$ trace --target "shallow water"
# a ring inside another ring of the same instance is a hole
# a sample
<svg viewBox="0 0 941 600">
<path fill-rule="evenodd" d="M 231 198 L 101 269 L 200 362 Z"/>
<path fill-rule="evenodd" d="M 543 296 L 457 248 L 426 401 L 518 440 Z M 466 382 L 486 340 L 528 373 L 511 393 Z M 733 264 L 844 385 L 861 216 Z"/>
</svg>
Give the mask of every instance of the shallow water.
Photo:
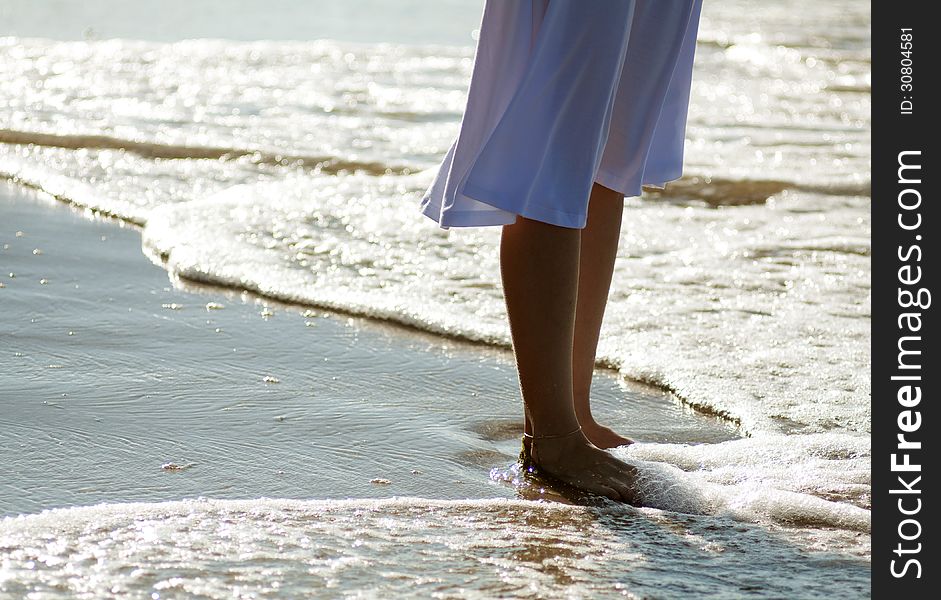
<svg viewBox="0 0 941 600">
<path fill-rule="evenodd" d="M 323 588 L 352 596 L 368 588 L 391 594 L 412 588 L 471 597 L 619 593 L 729 597 L 730 589 L 772 597 L 795 592 L 853 597 L 868 584 L 868 447 L 856 443 L 855 455 L 844 454 L 849 441 L 822 434 L 799 447 L 789 439 L 740 438 L 734 424 L 693 412 L 669 394 L 601 370 L 594 381 L 594 403 L 602 420 L 638 439 L 637 445 L 614 452 L 638 466 L 645 509 L 635 509 L 596 499 L 583 506 L 564 506 L 579 499 L 521 475 L 515 463 L 521 424 L 513 361 L 508 352 L 444 339 L 351 317 L 278 304 L 220 288 L 169 287 L 164 272 L 138 255 L 138 230 L 76 212 L 11 187 L 0 188 L 2 262 L 3 352 L 0 356 L 0 517 L 0 593 L 16 596 L 27 590 L 53 597 L 98 597 L 114 593 L 231 597 L 233 581 L 244 598 Z"/>
<path fill-rule="evenodd" d="M 144 310 L 148 323 L 165 327 L 167 341 L 140 335 L 140 315 L 121 315 L 123 338 L 37 336 L 33 348 L 42 355 L 32 376 L 13 380 L 21 393 L 48 395 L 52 381 L 63 390 L 143 388 L 136 410 L 114 424 L 154 438 L 155 462 L 194 466 L 159 474 L 137 464 L 126 473 L 148 473 L 138 488 L 89 459 L 82 478 L 122 483 L 110 497 L 98 483 L 55 501 L 39 487 L 36 504 L 21 503 L 7 513 L 96 501 L 164 500 L 204 491 L 223 498 L 258 477 L 272 496 L 308 497 L 314 481 L 320 498 L 408 495 L 455 499 L 473 490 L 487 496 L 517 494 L 512 466 L 515 381 L 506 361 L 497 386 L 489 364 L 457 342 L 448 358 L 487 375 L 467 376 L 465 411 L 481 410 L 476 421 L 463 421 L 431 391 L 419 406 L 423 412 L 441 407 L 449 422 L 419 437 L 409 394 L 415 380 L 448 386 L 451 367 L 415 371 L 442 338 L 416 338 L 412 352 L 400 351 L 401 333 L 365 336 L 375 325 L 301 316 L 303 310 L 270 306 L 274 316 L 234 311 L 230 305 L 256 302 L 239 291 L 403 323 L 424 331 L 505 348 L 508 342 L 497 264 L 498 229 L 441 231 L 417 212 L 419 198 L 458 127 L 472 60 L 478 2 L 436 3 L 442 27 L 421 34 L 404 9 L 394 20 L 365 0 L 348 5 L 356 19 L 327 17 L 312 1 L 280 29 L 237 2 L 227 37 L 244 38 L 257 20 L 269 41 L 175 40 L 169 10 L 142 33 L 140 22 L 91 4 L 90 41 L 56 41 L 42 37 L 82 39 L 80 31 L 43 28 L 42 4 L 21 6 L 7 33 L 25 37 L 0 38 L 0 102 L 0 173 L 62 199 L 140 224 L 146 253 L 171 272 L 175 287 L 152 283 L 158 303 L 184 307 Z M 869 6 L 858 2 L 739 1 L 706 3 L 698 46 L 684 180 L 627 202 L 616 272 L 598 358 L 623 376 L 657 386 L 637 395 L 620 377 L 602 377 L 599 400 L 615 422 L 645 442 L 619 453 L 643 466 L 650 504 L 719 531 L 732 519 L 754 534 L 774 532 L 809 568 L 827 571 L 809 550 L 869 556 L 870 100 Z M 397 400 L 376 401 L 362 381 L 289 375 L 311 370 L 302 343 L 320 330 L 346 341 L 318 357 L 350 369 L 370 364 L 375 382 Z M 633 403 L 672 397 L 738 424 L 748 439 L 702 438 L 698 420 L 669 403 L 652 403 L 649 423 L 623 407 L 626 393 Z M 223 337 L 234 327 L 261 341 L 250 369 L 234 366 L 224 343 L 207 368 L 188 366 L 187 348 Z M 451 447 L 447 477 L 462 484 L 431 486 L 415 478 L 400 449 L 403 439 L 429 452 Z M 307 455 L 271 449 L 300 441 L 305 421 L 332 433 L 320 451 L 327 467 L 311 475 Z M 73 349 L 85 367 L 111 357 L 117 379 L 72 374 L 59 347 Z M 760 594 L 767 582 L 790 571 L 762 559 L 750 571 L 763 585 L 742 583 L 732 595 Z M 160 430 L 136 425 L 154 398 L 180 412 Z M 236 291 L 195 302 L 177 287 L 193 281 L 224 285 Z M 324 408 L 298 400 L 317 391 L 344 397 L 344 420 Z M 84 438 L 64 431 L 28 459 L 48 468 L 49 448 L 69 447 Z M 188 22 L 184 37 L 220 37 L 208 12 Z M 351 455 L 343 434 L 354 423 L 376 453 Z M 87 301 L 103 323 L 119 322 L 102 304 L 97 280 Z M 132 341 L 144 348 L 153 373 L 142 379 Z M 115 436 L 109 444 L 141 459 L 133 438 Z M 291 318 L 299 333 L 271 335 L 265 327 Z M 868 574 L 849 568 L 850 590 L 868 588 Z M 110 264 L 121 254 L 104 244 L 92 262 Z M 5 423 L 21 442 L 30 436 L 20 423 Z M 175 439 L 189 439 L 199 451 L 187 456 Z M 383 348 L 397 348 L 389 365 L 376 358 Z M 62 470 L 62 490 L 81 479 Z M 93 39 L 111 34 L 155 41 Z M 277 445 L 239 439 L 271 435 Z M 174 382 L 187 384 L 168 398 L 165 389 Z M 283 416 L 268 398 L 296 411 Z M 228 401 L 219 416 L 205 406 Z M 76 403 L 88 419 L 96 405 Z M 239 464 L 253 467 L 229 483 Z M 705 575 L 696 595 L 711 594 Z M 362 466 L 383 466 L 367 479 Z M 293 485 L 278 470 L 301 477 Z M 298 344 L 288 360 L 280 350 Z M 227 307 L 206 311 L 211 300 Z M 28 497 L 10 487 L 8 497 Z"/>
<path fill-rule="evenodd" d="M 506 345 L 508 340 L 495 251 L 498 229 L 441 232 L 428 219 L 416 219 L 419 197 L 457 129 L 473 57 L 473 46 L 387 43 L 191 40 L 169 43 L 116 40 L 66 42 L 5 37 L 0 63 L 8 109 L 0 117 L 0 171 L 65 199 L 144 224 L 145 245 L 184 277 L 258 291 L 270 296 L 396 320 L 435 332 Z M 629 201 L 599 360 L 630 377 L 668 388 L 690 403 L 739 420 L 749 431 L 843 431 L 867 434 L 869 421 L 869 8 L 854 2 L 826 4 L 793 1 L 713 3 L 707 7 L 697 51 L 685 179 L 661 192 Z"/>
<path fill-rule="evenodd" d="M 859 598 L 869 594 L 868 563 L 827 553 L 808 555 L 783 542 L 775 533 L 726 521 L 616 507 L 592 508 L 509 500 L 447 501 L 402 498 L 385 500 L 315 501 L 262 500 L 248 501 L 199 501 L 113 505 L 65 510 L 0 522 L 0 543 L 8 549 L 0 560 L 0 589 L 15 593 L 33 590 L 52 598 L 68 589 L 75 598 L 93 598 L 116 594 L 151 592 L 157 597 L 268 598 L 315 594 L 349 597 L 376 597 L 389 594 L 472 598 L 533 597 L 755 598 L 808 597 Z"/>
<path fill-rule="evenodd" d="M 519 451 L 522 421 L 512 357 L 504 351 L 452 342 L 337 314 L 279 305 L 242 294 L 212 288 L 196 294 L 170 287 L 165 272 L 141 257 L 139 232 L 107 221 L 92 222 L 59 206 L 14 195 L 0 198 L 4 223 L 0 231 L 4 353 L 0 361 L 0 454 L 0 516 L 59 506 L 104 502 L 165 500 L 200 495 L 227 498 L 266 496 L 336 498 L 408 495 L 454 499 L 471 496 L 514 495 L 515 490 L 490 480 L 490 468 L 509 468 Z M 698 415 L 658 389 L 625 383 L 612 373 L 600 373 L 595 388 L 599 412 L 643 441 L 719 442 L 737 437 L 734 425 Z"/>
</svg>

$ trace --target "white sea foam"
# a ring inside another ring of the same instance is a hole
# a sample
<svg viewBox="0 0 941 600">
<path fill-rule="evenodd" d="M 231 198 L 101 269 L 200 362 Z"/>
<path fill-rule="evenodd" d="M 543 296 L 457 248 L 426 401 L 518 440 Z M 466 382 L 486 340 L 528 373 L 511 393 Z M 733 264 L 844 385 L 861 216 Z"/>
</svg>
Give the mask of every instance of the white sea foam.
<svg viewBox="0 0 941 600">
<path fill-rule="evenodd" d="M 197 596 L 209 598 L 268 597 L 302 594 L 379 595 L 456 595 L 469 598 L 573 595 L 597 597 L 620 594 L 715 595 L 757 579 L 780 595 L 855 597 L 868 589 L 868 564 L 822 552 L 806 553 L 762 528 L 717 526 L 714 520 L 614 507 L 593 508 L 512 500 L 442 501 L 394 497 L 387 500 L 317 501 L 281 500 L 222 501 L 204 500 L 143 504 L 101 505 L 0 520 L 0 592 L 11 595 L 30 594 L 50 598 L 94 598 L 128 595 L 156 597 Z M 822 535 L 827 544 L 841 544 L 842 537 Z M 736 551 L 745 544 L 750 552 Z"/>
<path fill-rule="evenodd" d="M 726 515 L 746 521 L 766 521 L 798 526 L 823 526 L 868 531 L 870 526 L 870 460 L 868 439 L 863 436 L 829 434 L 766 435 L 715 444 L 689 445 L 665 444 L 637 444 L 615 451 L 620 457 L 637 465 L 641 476 L 639 488 L 646 505 L 685 513 Z"/>
<path fill-rule="evenodd" d="M 638 443 L 612 450 L 614 454 L 636 468 L 638 497 L 645 510 L 654 509 L 681 514 L 725 517 L 743 522 L 801 528 L 824 527 L 867 533 L 871 527 L 870 498 L 871 491 L 869 442 L 864 435 L 805 434 L 791 435 L 769 434 L 713 444 L 678 444 Z M 507 468 L 493 468 L 490 479 L 525 487 L 526 481 L 522 467 L 517 464 Z"/>
</svg>

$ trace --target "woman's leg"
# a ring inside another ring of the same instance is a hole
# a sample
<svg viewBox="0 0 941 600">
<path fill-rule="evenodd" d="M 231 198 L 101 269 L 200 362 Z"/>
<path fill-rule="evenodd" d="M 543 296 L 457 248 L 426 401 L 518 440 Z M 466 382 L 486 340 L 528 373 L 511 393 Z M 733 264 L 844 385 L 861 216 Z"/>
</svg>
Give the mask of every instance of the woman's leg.
<svg viewBox="0 0 941 600">
<path fill-rule="evenodd" d="M 600 448 L 610 448 L 631 443 L 630 440 L 595 422 L 590 408 L 590 392 L 594 370 L 597 346 L 613 273 L 620 234 L 624 200 L 624 195 L 595 183 L 592 189 L 589 203 L 587 224 L 581 234 L 577 298 L 574 337 L 574 350 L 572 368 L 575 411 L 579 421 L 590 441 Z"/>
<path fill-rule="evenodd" d="M 578 277 L 580 233 L 578 229 L 564 228 L 520 217 L 516 222 L 503 228 L 501 244 L 501 274 L 522 393 L 527 414 L 538 427 L 537 434 L 548 435 L 571 431 L 579 426 L 574 408 L 571 366 Z"/>
<path fill-rule="evenodd" d="M 596 183 L 592 189 L 588 209 L 588 220 L 585 228 L 581 229 L 572 369 L 574 404 L 577 418 L 589 440 L 599 448 L 610 448 L 628 444 L 632 441 L 595 422 L 590 409 L 590 392 L 600 331 L 609 292 L 620 234 L 623 209 L 623 195 Z M 532 428 L 527 415 L 524 427 L 526 433 L 532 434 Z"/>
<path fill-rule="evenodd" d="M 516 223 L 503 227 L 500 252 L 503 286 L 524 406 L 533 431 L 537 436 L 562 434 L 574 430 L 579 424 L 575 410 L 572 373 L 581 230 L 555 226 L 518 216 Z M 541 469 L 569 484 L 616 499 L 632 501 L 634 472 L 632 467 L 593 445 L 582 432 L 556 439 L 533 439 L 533 457 Z"/>
</svg>

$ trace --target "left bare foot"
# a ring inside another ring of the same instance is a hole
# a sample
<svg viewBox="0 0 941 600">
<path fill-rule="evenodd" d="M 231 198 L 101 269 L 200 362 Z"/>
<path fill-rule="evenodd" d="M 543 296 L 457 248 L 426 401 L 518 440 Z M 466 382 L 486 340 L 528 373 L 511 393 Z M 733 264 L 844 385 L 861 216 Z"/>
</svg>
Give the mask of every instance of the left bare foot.
<svg viewBox="0 0 941 600">
<path fill-rule="evenodd" d="M 633 440 L 620 435 L 609 428 L 593 422 L 582 424 L 582 430 L 591 443 L 599 448 L 606 449 L 632 444 Z"/>
</svg>

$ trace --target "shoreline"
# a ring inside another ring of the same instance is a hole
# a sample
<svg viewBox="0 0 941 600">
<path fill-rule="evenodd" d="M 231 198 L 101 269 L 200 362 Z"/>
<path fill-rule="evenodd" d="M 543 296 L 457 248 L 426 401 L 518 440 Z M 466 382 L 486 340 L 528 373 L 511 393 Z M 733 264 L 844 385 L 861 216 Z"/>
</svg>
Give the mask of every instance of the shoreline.
<svg viewBox="0 0 941 600">
<path fill-rule="evenodd" d="M 378 497 L 407 494 L 448 498 L 514 496 L 519 490 L 488 478 L 489 468 L 506 468 L 515 462 L 522 422 L 512 356 L 504 349 L 439 336 L 393 323 L 272 301 L 247 292 L 188 282 L 167 283 L 168 273 L 142 256 L 139 227 L 111 217 L 89 219 L 90 210 L 64 209 L 60 201 L 9 184 L 0 188 L 0 205 L 22 238 L 4 231 L 0 259 L 14 266 L 15 278 L 1 277 L 10 353 L 0 360 L 0 371 L 18 374 L 1 385 L 0 402 L 9 416 L 0 426 L 13 430 L 7 450 L 22 474 L 0 486 L 0 515 L 101 500 L 142 501 L 177 499 L 215 489 L 223 498 L 259 495 L 310 496 L 282 480 L 293 468 L 295 476 L 311 458 L 298 450 L 310 443 L 302 430 L 283 435 L 284 425 L 306 423 L 318 430 L 326 417 L 328 429 L 322 475 L 301 476 L 326 497 Z M 642 441 L 715 442 L 739 438 L 738 430 L 726 421 L 696 413 L 670 394 L 599 369 L 594 382 L 594 402 L 602 419 Z M 37 481 L 28 473 L 34 460 L 48 462 L 51 449 L 72 442 L 66 454 L 85 466 L 55 474 L 43 493 L 15 502 L 16 489 L 27 489 Z M 116 489 L 80 481 L 101 479 L 101 465 L 110 463 L 130 474 L 144 470 L 146 484 L 121 489 L 120 479 L 105 475 Z M 247 472 L 241 491 L 219 480 L 257 460 L 258 444 L 279 458 L 267 460 L 257 477 Z M 23 426 L 29 415 L 59 438 L 57 444 L 37 443 Z M 234 438 L 214 421 L 236 412 L 258 421 L 249 427 L 239 416 L 228 425 L 246 429 L 247 439 Z M 444 456 L 452 489 L 408 472 L 434 472 Z M 158 459 L 139 456 L 147 445 L 122 431 L 135 431 L 163 449 Z M 330 487 L 342 471 L 362 474 L 360 480 Z M 183 440 L 154 440 L 154 429 L 179 432 Z M 389 459 L 368 478 L 374 451 Z M 272 447 L 259 440 L 286 435 L 283 445 Z M 177 489 L 168 476 L 187 483 Z M 381 438 L 385 451 L 372 447 Z M 134 414 L 152 424 L 144 428 Z M 242 451 L 222 452 L 233 444 Z"/>
<path fill-rule="evenodd" d="M 417 205 L 459 129 L 472 73 L 480 4 L 467 0 L 427 6 L 354 0 L 354 6 L 318 3 L 260 7 L 248 1 L 170 2 L 159 12 L 111 0 L 95 0 L 75 18 L 43 3 L 25 3 L 12 19 L 1 66 L 10 82 L 0 133 L 0 560 L 0 597 L 230 597 L 375 596 L 655 598 L 861 598 L 871 595 L 873 475 L 871 421 L 871 10 L 851 1 L 818 8 L 785 2 L 704 5 L 688 101 L 683 178 L 662 190 L 627 199 L 592 387 L 592 405 L 598 421 L 638 442 L 609 452 L 632 466 L 639 507 L 556 489 L 520 470 L 522 406 L 499 272 L 499 228 L 441 231 L 418 215 Z"/>
<path fill-rule="evenodd" d="M 799 492 L 774 481 L 795 469 L 810 475 L 840 442 L 824 434 L 790 449 L 796 438 L 754 439 L 723 419 L 703 415 L 667 392 L 597 368 L 592 399 L 600 420 L 639 441 L 617 455 L 638 465 L 658 509 L 613 505 L 585 506 L 521 477 L 515 468 L 522 422 L 515 368 L 508 350 L 441 336 L 390 322 L 272 301 L 244 291 L 177 280 L 142 252 L 140 227 L 16 186 L 0 184 L 0 208 L 7 229 L 0 231 L 0 299 L 6 312 L 0 331 L 11 353 L 0 354 L 0 385 L 0 447 L 9 475 L 0 479 L 0 534 L 10 566 L 4 591 L 61 591 L 61 570 L 53 565 L 39 573 L 30 566 L 50 536 L 89 553 L 108 540 L 108 573 L 80 566 L 69 577 L 144 590 L 165 590 L 169 580 L 190 594 L 200 584 L 208 597 L 224 597 L 233 576 L 260 591 L 271 589 L 271 577 L 257 578 L 247 562 L 231 560 L 232 552 L 269 556 L 282 572 L 277 589 L 306 591 L 361 581 L 394 592 L 399 581 L 363 573 L 311 567 L 309 535 L 320 541 L 316 555 L 349 566 L 364 561 L 393 573 L 408 569 L 409 590 L 427 589 L 426 572 L 459 564 L 483 586 L 503 576 L 492 558 L 510 552 L 506 567 L 523 576 L 519 592 L 546 578 L 542 548 L 558 548 L 550 559 L 565 579 L 544 583 L 547 597 L 582 589 L 596 597 L 621 588 L 659 594 L 666 582 L 677 595 L 727 594 L 760 580 L 773 597 L 856 597 L 869 585 L 871 558 L 868 509 Z M 159 563 L 145 578 L 127 578 L 132 565 Z M 420 548 L 448 548 L 447 554 L 427 556 Z M 165 549 L 173 548 L 180 560 L 167 564 Z M 6 264 L 13 264 L 18 276 L 7 279 Z M 241 549 L 224 550 L 236 535 Z M 206 550 L 223 547 L 219 560 Z M 350 540 L 373 540 L 358 548 Z"/>
<path fill-rule="evenodd" d="M 465 344 L 469 347 L 490 349 L 512 353 L 512 346 L 507 341 L 488 338 L 474 337 L 463 333 L 444 330 L 433 330 L 410 323 L 406 320 L 378 315 L 366 315 L 361 311 L 325 304 L 296 301 L 248 287 L 231 286 L 212 281 L 204 281 L 171 271 L 167 266 L 167 258 L 142 242 L 141 251 L 152 263 L 165 271 L 174 285 L 185 291 L 242 294 L 248 294 L 260 301 L 275 303 L 285 308 L 310 309 L 323 310 L 376 324 L 381 324 L 401 332 L 406 332 L 438 340 L 445 339 L 457 344 Z M 672 396 L 687 408 L 709 418 L 719 419 L 738 429 L 740 434 L 749 435 L 742 427 L 741 418 L 727 412 L 702 403 L 693 402 L 663 382 L 650 382 L 625 376 L 616 365 L 602 358 L 596 358 L 595 371 L 602 370 L 634 385 L 649 386 Z M 51 197 L 64 206 L 134 227 L 142 234 L 146 225 L 143 221 L 124 216 L 96 207 L 87 206 L 68 197 L 54 194 L 45 189 L 42 185 L 15 177 L 9 177 L 5 180 L 10 184 L 32 192 Z"/>
</svg>

